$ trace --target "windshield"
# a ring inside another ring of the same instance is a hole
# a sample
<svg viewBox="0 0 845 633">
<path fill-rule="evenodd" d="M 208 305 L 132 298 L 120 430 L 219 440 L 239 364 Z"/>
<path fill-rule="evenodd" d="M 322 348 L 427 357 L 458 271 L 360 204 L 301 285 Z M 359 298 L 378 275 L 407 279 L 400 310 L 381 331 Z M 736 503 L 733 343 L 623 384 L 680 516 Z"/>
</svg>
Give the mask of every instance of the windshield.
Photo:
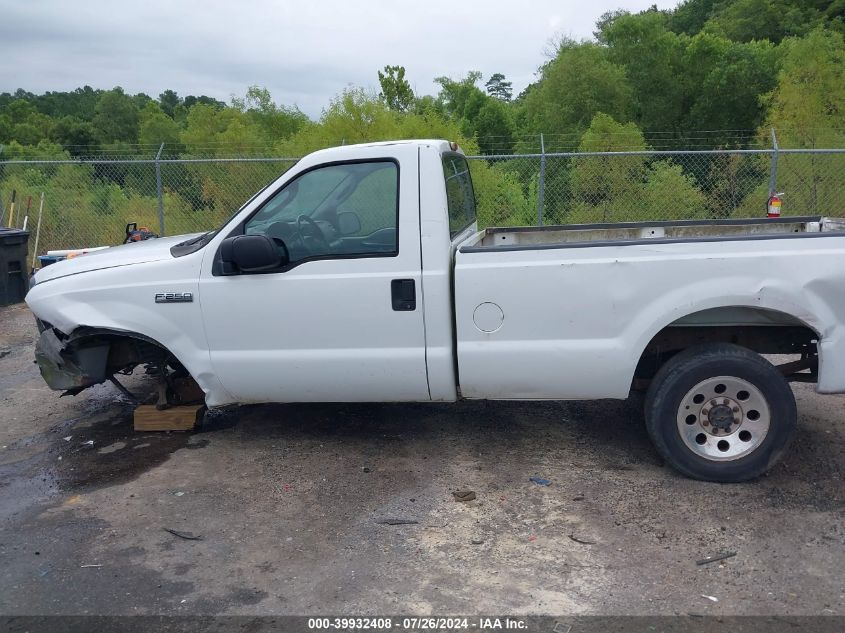
<svg viewBox="0 0 845 633">
<path fill-rule="evenodd" d="M 175 257 L 183 256 L 197 251 L 207 245 L 220 230 L 227 225 L 256 198 L 276 181 L 272 180 L 250 197 L 236 210 L 218 227 L 210 230 L 203 234 L 180 243 L 171 248 L 171 254 Z"/>
</svg>

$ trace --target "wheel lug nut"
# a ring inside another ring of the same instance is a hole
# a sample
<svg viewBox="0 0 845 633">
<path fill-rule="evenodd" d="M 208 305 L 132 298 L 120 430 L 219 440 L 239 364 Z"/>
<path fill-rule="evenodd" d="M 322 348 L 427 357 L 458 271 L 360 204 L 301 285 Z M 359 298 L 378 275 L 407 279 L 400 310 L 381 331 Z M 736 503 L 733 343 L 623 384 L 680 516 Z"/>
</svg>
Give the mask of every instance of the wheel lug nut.
<svg viewBox="0 0 845 633">
<path fill-rule="evenodd" d="M 739 408 L 737 406 L 733 406 L 732 409 L 732 410 L 734 413 L 738 413 L 739 412 Z"/>
<path fill-rule="evenodd" d="M 709 426 L 709 421 L 706 420 L 702 422 L 703 426 Z"/>
<path fill-rule="evenodd" d="M 712 406 L 717 406 L 718 402 L 714 399 L 712 400 L 711 400 L 709 404 Z"/>
</svg>

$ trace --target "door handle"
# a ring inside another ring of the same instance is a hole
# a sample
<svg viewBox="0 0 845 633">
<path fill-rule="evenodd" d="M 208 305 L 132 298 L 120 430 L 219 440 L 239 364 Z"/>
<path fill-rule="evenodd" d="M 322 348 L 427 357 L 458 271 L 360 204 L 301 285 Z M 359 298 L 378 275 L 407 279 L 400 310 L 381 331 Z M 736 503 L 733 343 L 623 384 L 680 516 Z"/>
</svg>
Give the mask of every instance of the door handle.
<svg viewBox="0 0 845 633">
<path fill-rule="evenodd" d="M 416 301 L 415 280 L 411 279 L 396 279 L 391 281 L 391 285 L 392 307 L 394 311 L 414 311 L 416 308 Z"/>
</svg>

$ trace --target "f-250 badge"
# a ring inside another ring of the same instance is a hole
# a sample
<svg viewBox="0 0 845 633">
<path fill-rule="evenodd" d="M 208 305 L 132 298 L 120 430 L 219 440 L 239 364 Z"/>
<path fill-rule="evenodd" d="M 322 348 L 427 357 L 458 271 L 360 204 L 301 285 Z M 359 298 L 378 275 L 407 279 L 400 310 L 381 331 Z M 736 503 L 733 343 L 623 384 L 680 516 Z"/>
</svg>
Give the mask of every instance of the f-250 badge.
<svg viewBox="0 0 845 633">
<path fill-rule="evenodd" d="M 176 303 L 193 302 L 193 293 L 189 292 L 180 293 L 179 291 L 174 293 L 156 293 L 155 298 L 155 303 Z"/>
</svg>

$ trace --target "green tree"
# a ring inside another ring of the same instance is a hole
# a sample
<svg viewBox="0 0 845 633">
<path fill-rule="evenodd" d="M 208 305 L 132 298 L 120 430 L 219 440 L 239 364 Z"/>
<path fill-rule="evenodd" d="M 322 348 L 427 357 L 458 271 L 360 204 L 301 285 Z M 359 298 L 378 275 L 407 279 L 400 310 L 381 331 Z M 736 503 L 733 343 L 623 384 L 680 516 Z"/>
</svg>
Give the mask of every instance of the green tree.
<svg viewBox="0 0 845 633">
<path fill-rule="evenodd" d="M 817 29 L 804 38 L 791 38 L 783 42 L 782 46 L 784 54 L 782 66 L 778 76 L 776 89 L 765 97 L 770 110 L 766 127 L 775 127 L 784 146 L 813 148 L 824 147 L 838 147 L 844 142 L 843 129 L 845 125 L 845 46 L 842 35 L 827 30 Z"/>
<path fill-rule="evenodd" d="M 480 109 L 471 126 L 471 133 L 477 137 L 480 151 L 486 154 L 508 153 L 512 151 L 514 143 L 513 127 L 505 105 L 497 99 L 489 99 Z"/>
<path fill-rule="evenodd" d="M 786 36 L 806 33 L 818 15 L 811 2 L 797 2 L 793 0 L 735 0 L 719 6 L 718 10 L 705 25 L 706 30 L 721 34 L 734 41 L 741 42 L 749 42 L 755 40 L 768 40 L 776 43 Z"/>
<path fill-rule="evenodd" d="M 242 112 L 256 112 L 266 114 L 271 114 L 276 111 L 276 105 L 271 96 L 270 92 L 266 88 L 255 85 L 248 88 L 243 98 L 232 96 L 231 101 L 234 108 Z"/>
<path fill-rule="evenodd" d="M 510 101 L 512 97 L 512 82 L 506 81 L 505 76 L 501 73 L 494 73 L 485 84 L 488 95 L 497 99 L 504 101 Z"/>
<path fill-rule="evenodd" d="M 122 88 L 118 87 L 103 93 L 96 104 L 94 117 L 92 122 L 99 142 L 103 144 L 118 142 L 136 142 L 138 134 L 138 110 L 132 98 L 125 94 Z"/>
<path fill-rule="evenodd" d="M 623 16 L 631 15 L 630 11 L 623 9 L 609 10 L 602 14 L 596 22 L 593 35 L 598 42 L 605 45 L 607 44 L 606 32 L 613 23 L 614 21 Z"/>
<path fill-rule="evenodd" d="M 167 89 L 159 95 L 159 100 L 158 102 L 163 112 L 172 119 L 175 117 L 176 108 L 181 105 L 182 101 L 176 92 L 170 89 Z"/>
<path fill-rule="evenodd" d="M 670 13 L 668 26 L 676 33 L 684 33 L 690 35 L 694 35 L 700 32 L 713 13 L 717 6 L 723 2 L 723 0 L 684 0 Z"/>
<path fill-rule="evenodd" d="M 389 109 L 399 112 L 406 112 L 412 108 L 415 102 L 415 97 L 409 82 L 405 79 L 405 67 L 397 65 L 394 66 L 388 65 L 384 67 L 384 71 L 378 71 L 378 77 L 381 90 L 379 96 L 387 105 Z"/>
<path fill-rule="evenodd" d="M 305 126 L 292 138 L 277 145 L 277 149 L 281 154 L 291 156 L 302 155 L 313 150 L 336 145 L 342 142 L 347 144 L 383 140 L 433 137 L 455 140 L 468 152 L 477 151 L 477 145 L 461 133 L 458 123 L 434 112 L 418 113 L 398 113 L 388 108 L 386 103 L 376 95 L 361 88 L 351 88 L 345 90 L 331 101 L 329 107 L 325 109 L 319 121 Z"/>
<path fill-rule="evenodd" d="M 151 102 L 140 112 L 139 121 L 139 134 L 138 139 L 141 144 L 153 147 L 162 143 L 174 150 L 179 143 L 180 130 L 178 124 L 169 116 L 163 110 L 156 102 Z"/>
<path fill-rule="evenodd" d="M 2 110 L 5 121 L 4 127 L 8 130 L 2 141 L 8 142 L 14 140 L 25 145 L 35 145 L 42 139 L 48 139 L 55 123 L 50 117 L 41 113 L 28 101 L 17 96 Z"/>
<path fill-rule="evenodd" d="M 776 128 L 781 147 L 808 148 L 842 147 L 845 142 L 845 47 L 842 34 L 818 28 L 803 38 L 789 38 L 782 43 L 785 53 L 776 89 L 766 97 L 770 107 L 767 125 Z M 825 157 L 814 155 L 785 155 L 779 163 L 777 188 L 785 192 L 785 205 L 792 214 L 815 214 L 836 213 L 845 206 L 845 197 L 841 183 L 842 163 L 837 157 Z"/>
<path fill-rule="evenodd" d="M 708 213 L 706 196 L 697 186 L 694 180 L 683 172 L 682 167 L 669 161 L 658 161 L 649 166 L 646 181 L 639 194 L 637 202 L 638 210 L 637 219 L 669 220 L 706 218 Z"/>
<path fill-rule="evenodd" d="M 775 87 L 778 61 L 778 53 L 775 46 L 766 41 L 745 43 L 736 43 L 708 33 L 700 33 L 691 40 L 684 53 L 683 62 L 684 66 L 683 81 L 687 114 L 681 119 L 681 127 L 685 130 L 754 130 L 760 126 L 765 116 L 765 107 L 759 96 L 771 91 Z M 719 137 L 711 137 L 710 141 L 723 145 L 729 145 L 735 142 L 730 131 Z"/>
<path fill-rule="evenodd" d="M 622 15 L 612 21 L 604 31 L 610 60 L 624 67 L 627 78 L 633 90 L 634 104 L 634 119 L 646 132 L 666 132 L 679 130 L 684 112 L 683 71 L 682 61 L 687 39 L 668 30 L 666 13 L 655 10 L 649 10 L 636 15 Z"/>
<path fill-rule="evenodd" d="M 216 109 L 223 109 L 226 104 L 219 100 L 203 95 L 198 96 L 192 95 L 187 95 L 183 101 L 183 105 L 187 110 L 198 104 L 210 106 Z"/>
<path fill-rule="evenodd" d="M 513 150 L 514 136 L 514 125 L 507 103 L 500 99 L 489 96 L 476 85 L 481 78 L 481 72 L 471 71 L 464 78 L 457 80 L 445 77 L 439 77 L 434 80 L 442 87 L 437 97 L 441 110 L 450 118 L 458 123 L 464 137 L 477 137 L 480 150 L 484 153 L 509 153 Z"/>
<path fill-rule="evenodd" d="M 51 133 L 51 139 L 57 143 L 68 147 L 68 151 L 74 155 L 82 155 L 86 153 L 87 149 L 95 143 L 97 139 L 95 127 L 89 122 L 82 120 L 77 117 L 70 115 L 66 115 L 56 121 Z"/>
<path fill-rule="evenodd" d="M 470 119 L 475 115 L 484 103 L 486 95 L 476 85 L 483 75 L 478 71 L 470 71 L 463 79 L 455 80 L 445 76 L 437 77 L 434 81 L 441 87 L 437 97 L 445 114 L 454 120 Z"/>
<path fill-rule="evenodd" d="M 541 68 L 541 78 L 524 97 L 526 127 L 549 134 L 561 134 L 580 135 L 590 124 L 597 112 L 603 112 L 617 120 L 628 121 L 631 111 L 632 92 L 623 66 L 609 60 L 607 48 L 595 44 L 564 41 L 554 58 Z M 574 148 L 576 140 L 569 147 Z"/>
<path fill-rule="evenodd" d="M 646 156 L 584 156 L 575 158 L 571 176 L 573 193 L 581 204 L 583 216 L 580 220 L 595 221 L 620 221 L 633 202 L 639 198 L 645 174 Z M 648 149 L 642 133 L 635 123 L 619 123 L 606 114 L 598 113 L 594 117 L 589 127 L 584 133 L 578 148 L 579 152 L 640 151 Z"/>
<path fill-rule="evenodd" d="M 232 96 L 232 107 L 243 113 L 263 130 L 269 145 L 281 139 L 288 138 L 298 131 L 308 120 L 307 116 L 295 107 L 278 106 L 273 100 L 269 91 L 265 88 L 257 86 L 250 86 L 243 99 Z"/>
</svg>

